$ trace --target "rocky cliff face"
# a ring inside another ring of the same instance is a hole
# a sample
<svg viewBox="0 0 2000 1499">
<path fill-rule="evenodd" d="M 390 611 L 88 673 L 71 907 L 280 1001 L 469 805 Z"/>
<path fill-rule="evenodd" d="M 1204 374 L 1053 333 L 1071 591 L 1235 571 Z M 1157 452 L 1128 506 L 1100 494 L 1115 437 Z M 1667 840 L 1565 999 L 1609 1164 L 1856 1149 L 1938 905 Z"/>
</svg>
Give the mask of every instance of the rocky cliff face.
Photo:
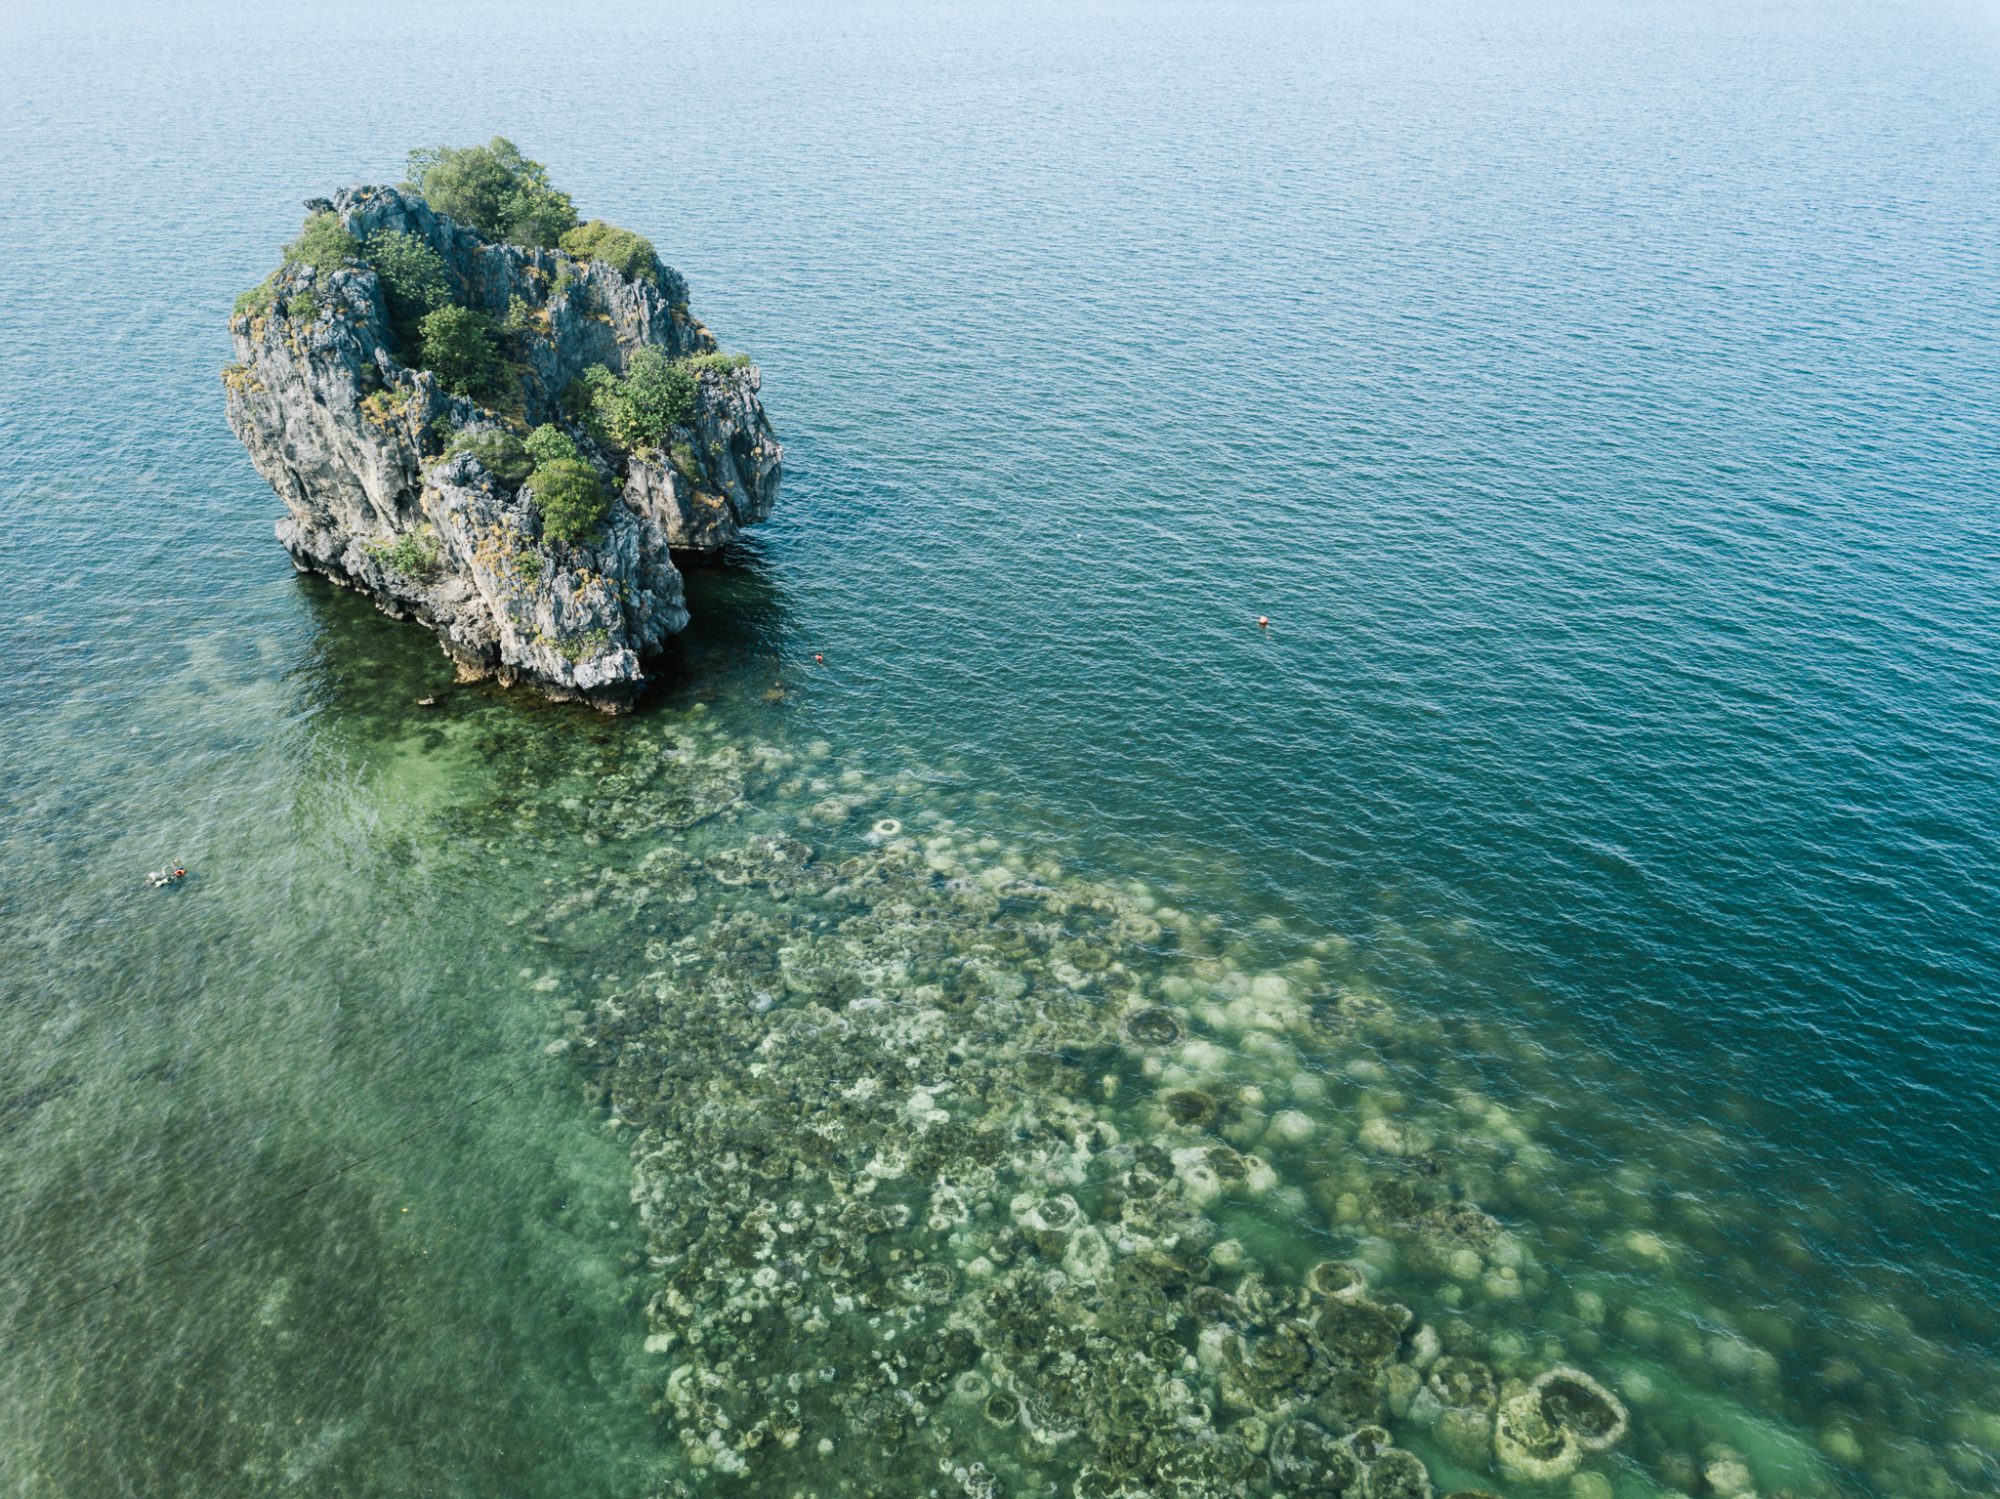
<svg viewBox="0 0 2000 1499">
<path fill-rule="evenodd" d="M 657 285 L 560 252 L 489 242 L 399 189 L 365 187 L 308 206 L 333 211 L 358 240 L 382 229 L 415 235 L 443 256 L 459 301 L 505 324 L 509 379 L 488 406 L 448 392 L 433 373 L 403 364 L 380 278 L 364 264 L 325 271 L 289 264 L 272 279 L 265 304 L 234 316 L 235 363 L 224 372 L 229 423 L 288 511 L 276 532 L 299 568 L 366 591 L 387 614 L 423 621 L 467 676 L 493 676 L 615 711 L 629 706 L 644 683 L 644 663 L 688 618 L 673 554 L 713 554 L 772 508 L 783 457 L 760 406 L 755 366 L 699 365 L 691 414 L 664 449 L 624 453 L 579 423 L 565 394 L 590 365 L 621 373 L 636 351 L 652 345 L 674 360 L 716 352 L 715 340 L 688 311 L 685 281 L 661 266 Z M 581 543 L 550 537 L 530 483 L 492 472 L 471 439 L 547 424 L 563 428 L 616 496 L 605 522 Z"/>
</svg>

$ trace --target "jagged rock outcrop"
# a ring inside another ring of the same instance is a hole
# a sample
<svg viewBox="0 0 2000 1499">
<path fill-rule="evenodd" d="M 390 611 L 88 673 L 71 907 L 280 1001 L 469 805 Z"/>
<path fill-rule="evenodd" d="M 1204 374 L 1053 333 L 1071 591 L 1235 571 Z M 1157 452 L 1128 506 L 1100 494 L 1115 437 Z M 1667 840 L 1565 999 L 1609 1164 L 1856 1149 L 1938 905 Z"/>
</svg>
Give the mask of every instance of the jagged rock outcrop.
<svg viewBox="0 0 2000 1499">
<path fill-rule="evenodd" d="M 525 683 L 551 696 L 618 710 L 630 706 L 644 682 L 644 661 L 688 621 L 674 553 L 714 553 L 772 508 L 783 456 L 760 406 L 757 368 L 717 359 L 698 363 L 692 409 L 670 443 L 627 454 L 577 420 L 571 388 L 593 364 L 617 374 L 645 347 L 677 360 L 716 353 L 715 339 L 689 312 L 683 278 L 660 265 L 656 284 L 562 252 L 491 242 L 399 188 L 359 187 L 307 206 L 334 213 L 358 241 L 382 230 L 411 234 L 437 251 L 449 269 L 454 300 L 505 324 L 509 378 L 488 405 L 449 392 L 434 373 L 405 364 L 409 334 L 397 335 L 379 273 L 362 263 L 326 270 L 288 263 L 231 322 L 237 362 L 224 371 L 228 419 L 257 468 L 287 507 L 276 533 L 299 568 L 366 591 L 385 612 L 429 625 L 464 674 Z M 579 542 L 550 536 L 530 480 L 493 472 L 473 439 L 547 425 L 561 427 L 616 497 L 604 522 Z"/>
</svg>

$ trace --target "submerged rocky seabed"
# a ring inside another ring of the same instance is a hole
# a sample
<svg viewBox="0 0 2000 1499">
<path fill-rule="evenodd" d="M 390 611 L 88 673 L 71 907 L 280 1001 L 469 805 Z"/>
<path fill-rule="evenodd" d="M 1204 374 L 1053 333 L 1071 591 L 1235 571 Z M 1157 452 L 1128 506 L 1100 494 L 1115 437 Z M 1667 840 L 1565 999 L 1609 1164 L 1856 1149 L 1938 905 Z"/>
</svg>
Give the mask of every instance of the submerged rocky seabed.
<svg viewBox="0 0 2000 1499">
<path fill-rule="evenodd" d="M 667 1453 L 655 1493 L 1422 1496 L 1426 1494 L 1947 1495 L 1985 1490 L 2000 1452 L 2000 1398 L 1991 1369 L 1945 1375 L 1898 1308 L 1854 1290 L 1837 1325 L 1796 1315 L 1794 1280 L 1813 1271 L 1806 1242 L 1754 1206 L 1631 1163 L 1608 1172 L 1540 1140 L 1542 1100 L 1568 1092 L 1567 1064 L 1498 1029 L 1406 1012 L 1368 984 L 1342 937 L 1299 938 L 1272 921 L 1243 933 L 1157 888 L 1084 879 L 981 833 L 975 806 L 917 772 L 876 775 L 821 744 L 741 744 L 700 712 L 647 720 L 576 776 L 578 795 L 510 798 L 485 810 L 484 846 L 499 858 L 547 858 L 550 905 L 516 918 L 549 961 L 523 976 L 575 998 L 558 1041 L 630 1147 L 648 1254 L 632 1269 L 647 1325 L 645 1390 Z M 1483 1085 L 1469 1055 L 1506 1070 L 1510 1104 Z M 1682 1158 L 1720 1151 L 1705 1135 Z"/>
</svg>

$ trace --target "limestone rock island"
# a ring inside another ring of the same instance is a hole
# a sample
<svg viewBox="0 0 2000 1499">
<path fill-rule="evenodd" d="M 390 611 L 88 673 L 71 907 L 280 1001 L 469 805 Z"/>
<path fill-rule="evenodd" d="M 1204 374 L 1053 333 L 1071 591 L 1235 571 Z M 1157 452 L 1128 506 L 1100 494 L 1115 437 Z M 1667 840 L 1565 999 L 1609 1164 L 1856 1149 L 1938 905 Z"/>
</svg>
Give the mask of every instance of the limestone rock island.
<svg viewBox="0 0 2000 1499">
<path fill-rule="evenodd" d="M 689 309 L 687 285 L 640 235 L 596 220 L 581 224 L 568 197 L 503 138 L 484 147 L 416 151 L 402 187 L 354 187 L 308 203 L 306 225 L 271 278 L 239 299 L 231 323 L 236 362 L 223 371 L 229 423 L 288 511 L 275 530 L 298 567 L 364 591 L 387 613 L 428 624 L 466 677 L 490 676 L 613 712 L 628 708 L 644 684 L 644 662 L 688 622 L 677 559 L 712 558 L 744 527 L 768 516 L 780 482 L 782 452 L 759 404 L 760 372 L 745 356 L 725 354 Z"/>
</svg>

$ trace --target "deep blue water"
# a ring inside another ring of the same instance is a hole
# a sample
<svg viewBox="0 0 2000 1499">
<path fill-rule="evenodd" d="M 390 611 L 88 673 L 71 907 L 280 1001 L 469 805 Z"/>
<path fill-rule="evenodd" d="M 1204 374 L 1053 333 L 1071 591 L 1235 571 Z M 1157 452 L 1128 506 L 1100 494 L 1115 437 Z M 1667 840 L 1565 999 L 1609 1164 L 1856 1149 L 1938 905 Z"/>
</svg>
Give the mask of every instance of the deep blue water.
<svg viewBox="0 0 2000 1499">
<path fill-rule="evenodd" d="M 214 1426 L 188 1445 L 119 1392 L 106 1349 L 172 1338 L 202 1386 L 232 1326 L 194 1268 L 134 1309 L 49 1321 L 85 1245 L 114 1270 L 197 1222 L 316 1129 L 370 1151 L 378 1202 L 485 1181 L 454 1248 L 464 1276 L 363 1252 L 380 1323 L 346 1389 L 363 1428 L 409 1391 L 456 1388 L 467 1348 L 577 1346 L 576 1368 L 490 1370 L 528 1420 L 567 1425 L 596 1399 L 590 1335 L 533 1320 L 400 1356 L 399 1324 L 485 1327 L 495 1275 L 543 1289 L 625 1249 L 622 1168 L 558 1082 L 510 1093 L 444 1155 L 397 1139 L 541 1043 L 534 995 L 486 1003 L 514 956 L 442 951 L 490 941 L 506 886 L 440 868 L 415 832 L 394 876 L 341 877 L 490 763 L 405 764 L 415 728 L 369 684 L 448 677 L 426 639 L 296 579 L 269 532 L 278 509 L 221 420 L 229 299 L 265 273 L 309 194 L 397 175 L 408 146 L 508 133 L 594 213 L 650 233 L 725 346 L 753 352 L 788 459 L 781 509 L 727 573 L 692 580 L 696 621 L 663 712 L 700 695 L 742 731 L 914 768 L 972 796 L 1001 838 L 1189 893 L 1235 928 L 1351 938 L 1356 971 L 1408 1012 L 1506 1039 L 1461 1060 L 1538 1115 L 1565 1169 L 1712 1204 L 1721 1241 L 1685 1273 L 1718 1307 L 1772 1310 L 1818 1351 L 1860 1327 L 1900 1348 L 1859 1418 L 1923 1441 L 1968 1493 L 1995 1479 L 2000 1323 L 2000 845 L 2000 15 L 1980 5 L 1600 4 L 561 7 L 10 7 L 0 26 L 0 846 L 1 1285 L 4 1328 L 39 1351 L 0 1385 L 4 1487 L 27 1495 L 96 1493 L 64 1421 L 158 1463 L 129 1493 L 254 1491 L 218 1413 L 310 1382 L 310 1358 L 202 1397 Z M 351 1311 L 339 1199 L 311 1231 L 253 1227 L 247 1238 Z M 126 908 L 165 839 L 209 876 L 173 918 Z M 552 739 L 620 730 L 495 696 L 480 711 Z M 540 1256 L 513 1229 L 562 1171 L 581 1187 Z M 168 1056 L 205 1071 L 198 1101 L 125 1096 Z M 1814 1356 L 1787 1371 L 1791 1420 L 1843 1398 Z M 1768 1246 L 1788 1233 L 1804 1248 L 1773 1289 Z M 1865 1463 L 1824 1481 L 1899 1490 Z M 339 1352 L 344 1311 L 313 1339 Z"/>
</svg>

